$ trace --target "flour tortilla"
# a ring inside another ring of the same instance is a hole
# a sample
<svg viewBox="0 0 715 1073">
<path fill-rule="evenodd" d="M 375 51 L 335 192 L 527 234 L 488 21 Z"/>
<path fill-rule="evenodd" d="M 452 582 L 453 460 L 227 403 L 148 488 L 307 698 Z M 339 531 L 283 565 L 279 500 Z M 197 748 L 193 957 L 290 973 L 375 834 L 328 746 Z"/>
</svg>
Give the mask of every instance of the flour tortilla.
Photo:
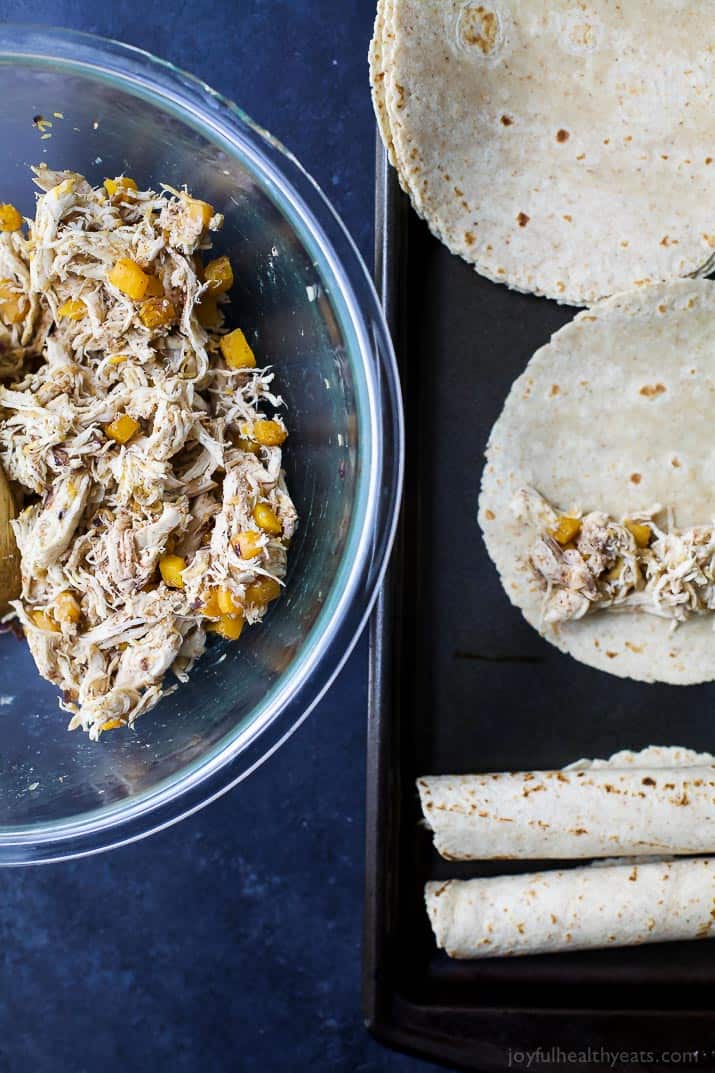
<svg viewBox="0 0 715 1073">
<path fill-rule="evenodd" d="M 565 859 L 597 857 L 715 853 L 715 757 L 675 747 L 651 747 L 638 753 L 620 752 L 606 761 L 579 761 L 562 770 L 456 776 L 428 776 L 416 780 L 424 817 L 433 833 L 435 848 L 446 859 Z"/>
<path fill-rule="evenodd" d="M 709 271 L 715 247 L 715 30 L 710 0 L 630 0 L 626 5 L 612 0 L 548 0 L 382 0 L 373 46 L 373 90 L 381 132 L 415 207 L 439 239 L 492 280 L 571 304 L 587 304 L 630 287 Z"/>
<path fill-rule="evenodd" d="M 384 83 L 385 65 L 388 59 L 389 39 L 386 40 L 384 31 L 386 0 L 378 0 L 373 36 L 370 45 L 368 60 L 370 73 L 370 82 L 373 104 L 380 134 L 386 149 L 390 163 L 395 167 L 396 161 L 386 104 Z"/>
<path fill-rule="evenodd" d="M 425 902 L 438 946 L 455 958 L 476 958 L 555 952 L 711 937 L 715 928 L 715 859 L 697 858 L 672 862 L 631 863 L 462 881 L 432 882 L 425 886 Z"/>
<path fill-rule="evenodd" d="M 674 525 L 683 528 L 712 522 L 715 516 L 715 282 L 694 280 L 650 287 L 614 297 L 578 316 L 534 355 L 522 376 L 514 384 L 489 439 L 478 516 L 487 548 L 509 597 L 546 639 L 578 660 L 621 677 L 686 684 L 715 679 L 715 614 L 694 617 L 671 632 L 671 621 L 648 614 L 595 612 L 578 621 L 541 626 L 543 594 L 527 562 L 535 531 L 515 519 L 510 505 L 517 490 L 528 484 L 558 509 L 603 510 L 616 519 L 657 504 L 674 509 Z"/>
</svg>

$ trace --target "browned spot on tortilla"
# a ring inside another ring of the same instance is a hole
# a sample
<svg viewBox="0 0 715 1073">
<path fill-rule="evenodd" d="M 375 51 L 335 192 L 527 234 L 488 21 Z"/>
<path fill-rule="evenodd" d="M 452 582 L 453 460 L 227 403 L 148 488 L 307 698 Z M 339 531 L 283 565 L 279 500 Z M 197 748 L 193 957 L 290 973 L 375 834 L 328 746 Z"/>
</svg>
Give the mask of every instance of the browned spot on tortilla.
<svg viewBox="0 0 715 1073">
<path fill-rule="evenodd" d="M 664 785 L 665 789 L 675 790 L 675 784 L 671 783 L 665 783 Z"/>
<path fill-rule="evenodd" d="M 557 142 L 562 143 L 566 142 L 570 138 L 570 133 L 564 129 L 559 129 L 556 134 L 556 138 Z"/>
<path fill-rule="evenodd" d="M 712 164 L 713 160 L 713 158 L 711 157 L 706 157 L 705 160 L 705 164 L 708 165 Z"/>
<path fill-rule="evenodd" d="M 399 109 L 402 109 L 404 106 L 406 96 L 406 92 L 404 87 L 401 84 L 397 83 L 394 85 L 398 95 L 398 100 L 395 106 Z"/>
<path fill-rule="evenodd" d="M 473 245 L 475 241 L 475 237 L 473 233 L 467 230 L 464 237 L 465 239 L 465 243 L 469 246 Z"/>
<path fill-rule="evenodd" d="M 715 236 L 703 232 L 702 237 L 706 244 L 711 247 L 715 247 Z"/>
<path fill-rule="evenodd" d="M 626 248 L 630 245 L 629 244 L 628 240 L 621 240 L 620 244 L 622 248 Z"/>
<path fill-rule="evenodd" d="M 559 394 L 560 392 L 560 388 L 558 384 L 552 384 L 550 391 L 550 396 L 555 396 Z"/>
<path fill-rule="evenodd" d="M 610 659 L 616 658 L 618 654 L 617 652 L 606 651 L 606 656 Z"/>
<path fill-rule="evenodd" d="M 552 924 L 556 924 L 557 922 L 557 918 L 552 912 L 550 915 Z"/>
<path fill-rule="evenodd" d="M 631 651 L 636 654 L 641 654 L 644 647 L 631 642 L 627 641 L 625 643 L 627 648 Z"/>
<path fill-rule="evenodd" d="M 610 140 L 611 139 L 607 138 L 603 140 L 603 144 L 606 145 L 610 144 Z"/>
<path fill-rule="evenodd" d="M 656 782 L 651 776 L 647 776 L 642 779 L 642 785 L 651 786 L 656 786 Z"/>
<path fill-rule="evenodd" d="M 670 239 L 668 235 L 664 235 L 660 242 L 660 245 L 666 247 L 670 245 Z"/>
<path fill-rule="evenodd" d="M 454 192 L 456 196 L 460 198 L 464 197 L 464 193 L 462 190 L 455 186 L 454 188 Z"/>
<path fill-rule="evenodd" d="M 583 153 L 578 155 L 577 154 L 576 160 L 580 161 L 581 160 L 585 159 L 585 153 Z"/>
<path fill-rule="evenodd" d="M 639 484 L 642 478 L 640 473 L 635 472 L 629 476 L 630 481 L 635 484 Z"/>
<path fill-rule="evenodd" d="M 631 873 L 630 873 L 628 877 L 629 881 L 636 881 L 638 872 L 637 866 L 634 866 Z"/>
<path fill-rule="evenodd" d="M 690 801 L 689 797 L 685 791 L 683 791 L 680 797 L 673 799 L 673 803 L 677 806 L 685 806 L 689 805 Z"/>
<path fill-rule="evenodd" d="M 577 836 L 582 835 L 587 833 L 587 830 L 584 828 L 574 828 L 576 829 L 572 829 L 572 833 Z"/>
<path fill-rule="evenodd" d="M 624 137 L 624 141 L 629 142 L 633 140 L 633 137 L 630 135 L 628 135 Z"/>
<path fill-rule="evenodd" d="M 467 10 L 461 24 L 460 30 L 463 43 L 479 48 L 483 55 L 491 54 L 496 41 L 498 27 L 496 15 L 481 5 L 477 9 Z"/>
<path fill-rule="evenodd" d="M 679 468 L 681 467 L 681 463 L 677 458 L 673 458 L 672 460 L 671 458 L 671 465 L 675 468 Z"/>
<path fill-rule="evenodd" d="M 509 126 L 513 124 L 513 120 L 510 116 L 506 115 L 501 115 L 501 122 L 503 126 Z"/>
<path fill-rule="evenodd" d="M 495 520 L 496 515 L 495 515 L 493 511 L 492 511 L 488 509 L 485 512 L 485 516 L 488 520 L 492 521 Z"/>
<path fill-rule="evenodd" d="M 670 159 L 668 158 L 670 157 L 666 154 L 661 154 L 661 159 L 666 160 Z"/>
<path fill-rule="evenodd" d="M 570 781 L 568 777 L 563 772 L 559 771 L 556 775 L 557 780 L 563 782 L 567 783 Z"/>
<path fill-rule="evenodd" d="M 653 398 L 665 392 L 667 388 L 661 383 L 657 383 L 654 385 L 644 385 L 640 390 L 641 395 L 649 398 Z"/>
<path fill-rule="evenodd" d="M 557 281 L 556 286 L 556 288 L 559 293 L 563 293 L 565 290 L 565 284 L 561 281 Z"/>
<path fill-rule="evenodd" d="M 667 310 L 667 305 L 660 303 L 657 308 L 659 313 L 664 314 Z"/>
<path fill-rule="evenodd" d="M 517 217 L 517 221 L 520 227 L 525 227 L 529 222 L 530 218 L 525 212 L 520 212 Z"/>
<path fill-rule="evenodd" d="M 516 926 L 518 932 L 522 935 L 524 934 L 525 928 L 524 930 L 524 926 L 522 923 L 518 923 Z"/>
</svg>

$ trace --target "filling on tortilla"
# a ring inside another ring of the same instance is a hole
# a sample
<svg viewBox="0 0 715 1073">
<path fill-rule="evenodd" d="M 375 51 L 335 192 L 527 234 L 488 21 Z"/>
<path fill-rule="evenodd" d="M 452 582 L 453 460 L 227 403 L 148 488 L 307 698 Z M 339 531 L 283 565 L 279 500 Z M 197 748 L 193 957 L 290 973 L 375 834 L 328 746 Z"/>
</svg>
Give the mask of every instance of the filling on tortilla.
<svg viewBox="0 0 715 1073">
<path fill-rule="evenodd" d="M 639 611 L 671 619 L 674 627 L 692 616 L 705 614 L 715 610 L 715 524 L 679 530 L 670 525 L 663 531 L 653 519 L 663 511 L 659 504 L 618 521 L 599 511 L 559 513 L 534 489 L 522 487 L 514 499 L 512 508 L 517 518 L 539 530 L 529 553 L 530 566 L 545 589 L 543 622 L 551 624 L 577 619 L 596 611 Z"/>
</svg>

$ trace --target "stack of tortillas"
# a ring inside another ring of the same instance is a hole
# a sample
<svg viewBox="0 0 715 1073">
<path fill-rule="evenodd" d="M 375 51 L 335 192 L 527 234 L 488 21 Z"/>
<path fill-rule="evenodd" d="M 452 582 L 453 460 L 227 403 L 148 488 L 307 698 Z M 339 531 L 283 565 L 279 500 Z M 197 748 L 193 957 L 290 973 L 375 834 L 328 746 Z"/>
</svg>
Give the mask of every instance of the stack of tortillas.
<svg viewBox="0 0 715 1073">
<path fill-rule="evenodd" d="M 552 0 L 547 4 L 524 0 L 379 0 L 370 60 L 373 99 L 382 139 L 414 206 L 438 238 L 491 280 L 571 304 L 586 304 L 631 287 L 710 271 L 715 245 L 715 25 L 711 1 L 617 0 Z"/>
<path fill-rule="evenodd" d="M 438 945 L 457 958 L 492 957 L 703 938 L 715 935 L 715 857 L 672 860 L 673 855 L 715 853 L 715 757 L 684 749 L 651 747 L 639 753 L 620 752 L 606 761 L 580 761 L 562 770 L 468 776 L 425 777 L 417 781 L 426 824 L 432 829 L 436 849 L 447 859 L 563 859 L 608 858 L 593 865 L 517 875 L 428 883 L 424 894 Z"/>
<path fill-rule="evenodd" d="M 534 531 L 511 511 L 516 494 L 530 488 L 573 520 L 588 510 L 626 519 L 667 510 L 667 528 L 707 526 L 697 538 L 704 544 L 714 518 L 712 404 L 715 397 L 715 283 L 681 279 L 709 274 L 715 263 L 715 22 L 711 0 L 548 0 L 379 0 L 369 63 L 375 112 L 390 161 L 417 212 L 445 245 L 493 281 L 569 304 L 593 306 L 538 351 L 512 390 L 490 438 L 479 511 L 486 544 L 510 598 L 552 643 L 590 665 L 632 678 L 686 684 L 715 679 L 715 638 L 709 601 L 691 617 L 643 612 L 645 601 L 614 607 L 618 614 L 574 614 L 544 626 L 544 589 L 556 583 L 533 570 Z M 455 958 L 506 955 L 708 937 L 715 929 L 715 855 L 715 842 L 715 756 L 651 748 L 556 771 L 423 778 L 417 782 L 425 817 L 439 852 L 448 859 L 622 859 L 558 871 L 426 884 L 426 904 L 439 945 Z"/>
</svg>

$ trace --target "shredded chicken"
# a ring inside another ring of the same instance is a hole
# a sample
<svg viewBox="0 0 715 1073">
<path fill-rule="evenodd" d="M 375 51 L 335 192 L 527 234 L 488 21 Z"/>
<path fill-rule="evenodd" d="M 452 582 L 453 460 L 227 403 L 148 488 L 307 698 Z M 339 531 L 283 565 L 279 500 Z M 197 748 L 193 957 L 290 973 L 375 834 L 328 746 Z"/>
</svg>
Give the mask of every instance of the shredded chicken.
<svg viewBox="0 0 715 1073">
<path fill-rule="evenodd" d="M 544 588 L 543 622 L 552 624 L 577 619 L 597 611 L 621 612 L 634 611 L 648 613 L 672 620 L 673 627 L 693 616 L 711 613 L 715 608 L 715 524 L 680 530 L 671 526 L 661 529 L 653 519 L 663 511 L 659 504 L 616 522 L 603 512 L 560 514 L 533 489 L 523 488 L 517 494 L 511 506 L 517 518 L 539 532 L 529 553 L 529 564 Z"/>
<path fill-rule="evenodd" d="M 296 511 L 284 483 L 281 446 L 263 446 L 252 436 L 256 420 L 269 420 L 282 436 L 286 428 L 272 410 L 281 406 L 269 368 L 231 367 L 220 351 L 225 295 L 219 295 L 214 328 L 203 327 L 198 316 L 206 290 L 199 251 L 210 249 L 209 232 L 221 228 L 221 215 L 203 219 L 188 194 L 170 189 L 137 191 L 123 184 L 112 194 L 93 188 L 77 173 L 34 169 L 41 193 L 29 229 L 0 234 L 0 281 L 20 312 L 0 327 L 0 459 L 24 506 L 14 526 L 22 567 L 22 594 L 13 605 L 41 674 L 62 689 L 61 707 L 72 714 L 70 729 L 80 726 L 96 739 L 106 729 L 131 723 L 165 694 L 164 676 L 171 669 L 182 682 L 204 649 L 207 631 L 222 624 L 226 611 L 217 609 L 216 594 L 221 593 L 233 625 L 260 621 L 272 596 L 260 579 L 283 583 L 288 546 L 297 525 Z M 114 264 L 128 258 L 150 275 L 175 312 L 170 322 L 147 328 L 140 317 L 141 305 L 107 280 Z M 279 536 L 258 525 L 253 511 L 263 503 L 279 522 Z M 183 564 L 178 583 L 167 584 L 160 567 L 168 555 Z M 112 438 L 110 424 L 125 414 L 133 431 L 125 442 Z M 237 536 L 249 533 L 253 544 L 242 549 Z"/>
</svg>

